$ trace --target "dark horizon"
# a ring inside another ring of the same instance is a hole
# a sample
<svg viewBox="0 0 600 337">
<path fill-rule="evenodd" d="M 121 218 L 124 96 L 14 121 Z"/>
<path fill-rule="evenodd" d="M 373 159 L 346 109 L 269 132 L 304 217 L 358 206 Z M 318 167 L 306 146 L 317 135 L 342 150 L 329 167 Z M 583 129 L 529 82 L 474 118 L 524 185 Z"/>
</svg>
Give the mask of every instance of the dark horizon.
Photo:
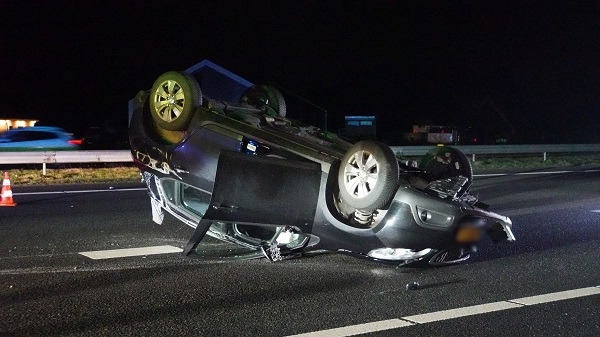
<svg viewBox="0 0 600 337">
<path fill-rule="evenodd" d="M 158 75 L 170 70 L 182 70 L 207 59 L 254 83 L 275 83 L 327 110 L 329 127 L 342 127 L 345 115 L 373 115 L 377 117 L 379 139 L 393 142 L 415 122 L 425 120 L 483 131 L 497 128 L 517 130 L 515 140 L 524 143 L 600 143 L 597 130 L 600 108 L 600 3 L 596 1 L 574 3 L 537 1 L 480 3 L 456 1 L 381 2 L 303 1 L 294 2 L 258 1 L 227 3 L 212 1 L 171 3 L 166 7 L 164 2 L 68 1 L 39 2 L 0 0 L 0 98 L 3 102 L 0 117 L 34 118 L 40 120 L 39 125 L 56 125 L 80 135 L 89 126 L 101 126 L 111 120 L 123 129 L 127 124 L 127 102 L 140 90 L 148 90 Z"/>
</svg>

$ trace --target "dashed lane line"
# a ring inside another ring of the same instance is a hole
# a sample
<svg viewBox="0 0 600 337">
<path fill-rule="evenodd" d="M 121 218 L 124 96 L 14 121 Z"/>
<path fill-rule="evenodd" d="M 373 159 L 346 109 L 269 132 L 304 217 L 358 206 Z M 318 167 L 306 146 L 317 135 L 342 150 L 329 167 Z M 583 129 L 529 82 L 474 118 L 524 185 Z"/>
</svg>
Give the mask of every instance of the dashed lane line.
<svg viewBox="0 0 600 337">
<path fill-rule="evenodd" d="M 144 187 L 145 188 L 124 188 L 104 189 L 82 190 L 78 190 L 56 191 L 32 192 L 27 192 L 13 193 L 14 196 L 22 195 L 38 195 L 61 194 L 71 194 L 88 193 L 111 192 L 116 192 L 139 191 L 145 191 L 148 189 Z"/>
<path fill-rule="evenodd" d="M 350 336 L 375 332 L 415 325 L 413 323 L 400 319 L 388 319 L 390 320 L 385 320 L 361 324 L 337 328 L 312 332 L 290 336 L 287 337 L 327 337 Z"/>
<path fill-rule="evenodd" d="M 583 288 L 552 293 L 533 296 L 516 299 L 509 301 L 511 302 L 524 305 L 534 305 L 558 301 L 600 294 L 600 286 L 594 287 Z"/>
<path fill-rule="evenodd" d="M 81 252 L 79 254 L 95 260 L 117 258 L 138 256 L 151 255 L 171 253 L 180 253 L 184 251 L 180 248 L 168 245 L 164 245 L 162 246 L 157 246 L 134 248 L 121 249 L 109 250 L 95 251 Z"/>
<path fill-rule="evenodd" d="M 469 316 L 494 312 L 559 301 L 583 297 L 600 295 L 600 286 L 576 289 L 509 300 L 489 303 L 433 312 L 409 316 L 342 327 L 305 333 L 287 336 L 288 337 L 337 337 L 350 336 L 400 328 L 417 325 Z"/>
<path fill-rule="evenodd" d="M 423 324 L 428 323 L 445 320 L 474 315 L 499 311 L 516 308 L 523 306 L 523 305 L 501 300 L 500 302 L 495 302 L 459 308 L 410 316 L 402 317 L 402 319 L 419 324 Z"/>
</svg>

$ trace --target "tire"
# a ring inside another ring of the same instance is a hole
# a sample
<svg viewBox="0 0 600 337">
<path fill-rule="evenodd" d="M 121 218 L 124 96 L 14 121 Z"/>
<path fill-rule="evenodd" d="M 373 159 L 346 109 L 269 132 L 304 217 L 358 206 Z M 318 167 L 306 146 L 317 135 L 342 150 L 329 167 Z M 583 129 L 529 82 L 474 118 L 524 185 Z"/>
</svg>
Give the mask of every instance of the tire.
<svg viewBox="0 0 600 337">
<path fill-rule="evenodd" d="M 286 114 L 286 104 L 283 96 L 280 91 L 273 87 L 268 85 L 254 85 L 243 94 L 241 101 L 254 106 L 260 109 L 267 109 L 268 114 L 270 109 L 275 114 L 285 118 Z"/>
<path fill-rule="evenodd" d="M 429 182 L 454 177 L 461 175 L 469 179 L 463 188 L 461 192 L 463 193 L 471 186 L 473 179 L 473 175 L 471 163 L 464 153 L 455 148 L 446 146 L 439 146 L 430 150 L 419 162 L 419 168 L 425 171 L 424 178 Z"/>
<path fill-rule="evenodd" d="M 159 76 L 152 87 L 150 94 L 150 109 L 154 123 L 161 128 L 170 131 L 182 131 L 186 130 L 196 108 L 202 105 L 202 96 L 200 88 L 195 79 L 189 75 L 180 72 L 170 71 Z"/>
<path fill-rule="evenodd" d="M 338 174 L 339 197 L 350 206 L 361 211 L 373 211 L 381 208 L 390 202 L 394 195 L 399 183 L 399 166 L 394 153 L 387 145 L 372 141 L 362 141 L 355 144 L 348 150 L 341 163 Z"/>
</svg>

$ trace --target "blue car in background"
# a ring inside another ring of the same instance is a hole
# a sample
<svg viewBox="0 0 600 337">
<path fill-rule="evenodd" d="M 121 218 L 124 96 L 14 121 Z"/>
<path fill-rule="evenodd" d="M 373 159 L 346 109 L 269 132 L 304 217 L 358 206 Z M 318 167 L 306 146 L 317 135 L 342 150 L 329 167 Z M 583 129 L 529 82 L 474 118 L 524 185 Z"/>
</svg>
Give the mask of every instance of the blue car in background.
<svg viewBox="0 0 600 337">
<path fill-rule="evenodd" d="M 75 150 L 79 149 L 79 140 L 74 139 L 72 134 L 61 128 L 46 126 L 38 126 L 34 127 L 26 127 L 13 129 L 0 133 L 0 151 L 42 151 L 65 150 Z"/>
</svg>

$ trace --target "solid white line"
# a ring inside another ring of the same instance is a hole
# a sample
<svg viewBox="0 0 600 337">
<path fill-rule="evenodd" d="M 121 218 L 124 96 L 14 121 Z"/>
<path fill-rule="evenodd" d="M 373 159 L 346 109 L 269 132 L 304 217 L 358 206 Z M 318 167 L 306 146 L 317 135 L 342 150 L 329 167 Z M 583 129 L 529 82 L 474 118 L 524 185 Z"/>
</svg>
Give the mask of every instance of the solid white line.
<svg viewBox="0 0 600 337">
<path fill-rule="evenodd" d="M 486 177 L 507 176 L 529 175 L 542 175 L 561 174 L 565 173 L 584 172 L 582 171 L 541 171 L 537 172 L 527 172 L 505 173 L 501 173 L 479 174 L 475 174 L 472 176 L 477 177 Z"/>
<path fill-rule="evenodd" d="M 515 173 L 515 175 L 534 175 L 553 174 L 558 174 L 569 173 L 578 172 L 576 171 L 568 170 L 564 170 L 562 171 L 550 171 L 532 172 L 525 172 Z"/>
<path fill-rule="evenodd" d="M 294 335 L 287 337 L 336 337 L 349 336 L 393 329 L 413 325 L 413 323 L 398 319 L 391 319 L 389 320 L 385 320 L 361 324 L 331 329 L 312 332 Z"/>
<path fill-rule="evenodd" d="M 161 246 L 145 247 L 136 248 L 120 249 L 110 250 L 96 251 L 80 252 L 79 254 L 83 255 L 89 258 L 97 260 L 100 259 L 105 259 L 126 257 L 139 256 L 158 254 L 173 253 L 179 253 L 183 251 L 181 248 L 175 247 L 168 245 Z"/>
<path fill-rule="evenodd" d="M 586 170 L 573 170 L 551 171 L 528 172 L 506 173 L 501 173 L 479 174 L 474 174 L 473 177 L 496 177 L 500 176 L 523 175 L 547 175 L 552 174 L 575 173 L 589 173 L 600 172 L 600 169 L 590 169 Z"/>
<path fill-rule="evenodd" d="M 521 307 L 523 305 L 503 301 L 495 302 L 459 308 L 434 312 L 423 314 L 403 317 L 403 319 L 416 323 L 423 324 L 433 322 L 480 314 L 504 310 Z"/>
<path fill-rule="evenodd" d="M 36 192 L 13 193 L 13 196 L 18 195 L 40 195 L 56 194 L 83 193 L 90 193 L 107 192 L 111 192 L 134 191 L 144 191 L 148 189 L 146 188 L 125 188 L 123 189 L 113 189 L 91 190 L 81 190 L 59 191 Z"/>
<path fill-rule="evenodd" d="M 524 305 L 533 305 L 552 302 L 563 300 L 600 294 L 600 289 L 596 287 L 591 287 L 587 288 L 583 288 L 559 292 L 527 297 L 516 299 L 509 301 L 511 302 Z"/>
<path fill-rule="evenodd" d="M 492 177 L 503 176 L 507 176 L 511 174 L 505 173 L 495 173 L 493 174 L 474 174 L 473 177 Z"/>
<path fill-rule="evenodd" d="M 600 286 L 596 286 L 546 294 L 520 298 L 512 300 L 495 302 L 440 311 L 403 317 L 396 319 L 391 319 L 349 326 L 288 336 L 286 337 L 336 337 L 349 336 L 387 330 L 421 324 L 422 324 L 474 315 L 483 314 L 534 305 L 588 296 L 600 295 Z"/>
</svg>

